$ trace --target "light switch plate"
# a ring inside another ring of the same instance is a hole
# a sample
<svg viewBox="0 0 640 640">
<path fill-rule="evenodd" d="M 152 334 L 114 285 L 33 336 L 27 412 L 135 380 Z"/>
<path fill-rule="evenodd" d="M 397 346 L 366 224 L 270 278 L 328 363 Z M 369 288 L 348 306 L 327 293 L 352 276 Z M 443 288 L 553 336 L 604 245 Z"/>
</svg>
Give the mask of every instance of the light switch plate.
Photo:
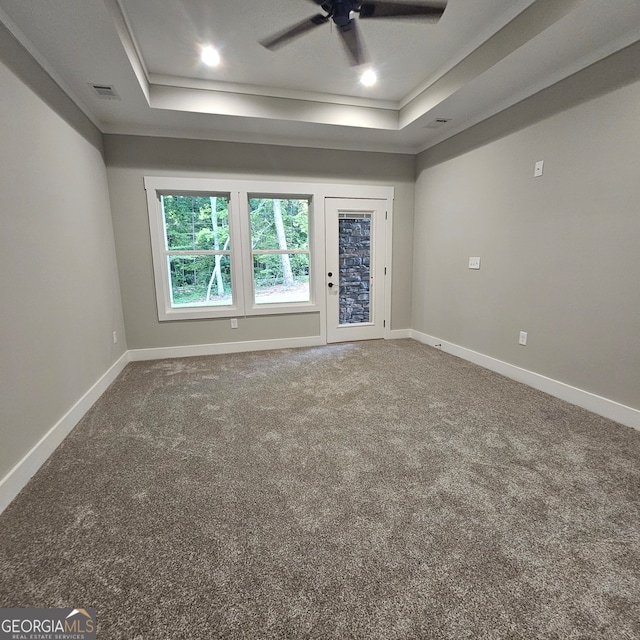
<svg viewBox="0 0 640 640">
<path fill-rule="evenodd" d="M 541 177 L 543 174 L 544 160 L 543 162 L 542 160 L 535 163 L 534 172 L 534 177 Z"/>
<path fill-rule="evenodd" d="M 469 257 L 468 269 L 472 269 L 479 270 L 480 268 L 480 257 Z"/>
</svg>

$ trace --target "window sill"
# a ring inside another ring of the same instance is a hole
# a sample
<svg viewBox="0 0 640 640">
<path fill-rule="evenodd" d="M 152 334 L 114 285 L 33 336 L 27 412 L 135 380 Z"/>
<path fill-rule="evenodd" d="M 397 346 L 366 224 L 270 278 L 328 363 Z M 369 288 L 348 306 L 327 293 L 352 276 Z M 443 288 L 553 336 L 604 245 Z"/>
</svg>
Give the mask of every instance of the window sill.
<svg viewBox="0 0 640 640">
<path fill-rule="evenodd" d="M 246 314 L 247 316 L 268 315 L 293 315 L 303 313 L 319 312 L 320 310 L 319 306 L 314 303 L 298 303 L 294 304 L 280 303 L 263 303 L 265 304 L 253 305 Z"/>
<path fill-rule="evenodd" d="M 307 313 L 320 312 L 320 308 L 317 304 L 309 303 L 301 303 L 296 305 L 288 304 L 263 304 L 254 306 L 246 313 L 240 312 L 238 308 L 231 308 L 217 309 L 209 307 L 205 308 L 178 308 L 166 309 L 158 318 L 160 322 L 171 321 L 214 319 L 237 317 L 245 317 L 269 315 L 294 315 L 302 313 Z"/>
</svg>

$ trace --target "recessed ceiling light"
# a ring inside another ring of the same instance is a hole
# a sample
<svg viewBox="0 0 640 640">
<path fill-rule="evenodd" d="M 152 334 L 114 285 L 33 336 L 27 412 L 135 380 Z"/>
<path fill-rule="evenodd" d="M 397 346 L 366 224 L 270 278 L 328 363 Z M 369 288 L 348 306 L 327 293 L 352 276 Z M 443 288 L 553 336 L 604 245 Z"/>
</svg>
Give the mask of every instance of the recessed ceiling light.
<svg viewBox="0 0 640 640">
<path fill-rule="evenodd" d="M 201 59 L 203 63 L 209 66 L 216 66 L 220 63 L 221 59 L 219 53 L 216 49 L 211 46 L 203 46 L 201 53 Z"/>
<path fill-rule="evenodd" d="M 377 80 L 377 75 L 375 71 L 371 69 L 367 69 L 361 76 L 360 81 L 363 85 L 368 87 L 376 84 Z"/>
</svg>

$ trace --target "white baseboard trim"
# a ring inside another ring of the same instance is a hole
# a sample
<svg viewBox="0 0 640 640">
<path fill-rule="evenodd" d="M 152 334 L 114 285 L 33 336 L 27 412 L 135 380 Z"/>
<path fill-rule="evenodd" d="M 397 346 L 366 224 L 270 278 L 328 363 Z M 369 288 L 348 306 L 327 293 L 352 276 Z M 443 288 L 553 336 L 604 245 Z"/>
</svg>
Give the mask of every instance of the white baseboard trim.
<svg viewBox="0 0 640 640">
<path fill-rule="evenodd" d="M 326 340 L 321 336 L 312 336 L 294 338 L 246 341 L 167 347 L 163 347 L 143 349 L 133 349 L 128 352 L 130 361 L 141 361 L 170 358 L 201 356 L 256 351 L 321 346 L 326 344 Z"/>
<path fill-rule="evenodd" d="M 412 338 L 412 329 L 400 329 L 398 330 L 391 330 L 385 335 L 385 339 L 401 339 Z"/>
<path fill-rule="evenodd" d="M 431 346 L 476 364 L 553 396 L 630 427 L 640 430 L 640 411 L 633 408 L 564 383 L 516 366 L 480 353 L 411 329 L 411 337 L 417 341 Z"/>
<path fill-rule="evenodd" d="M 0 481 L 0 514 L 7 507 L 60 444 L 120 373 L 129 361 L 129 352 L 125 352 L 69 410 Z"/>
<path fill-rule="evenodd" d="M 129 350 L 118 359 L 100 378 L 0 481 L 0 514 L 7 507 L 98 399 L 123 370 L 129 362 L 146 360 L 268 350 L 317 346 L 326 345 L 326 340 L 319 336 L 285 339 L 265 340 L 159 348 Z"/>
<path fill-rule="evenodd" d="M 322 336 L 296 338 L 251 341 L 130 350 L 123 354 L 73 406 L 10 471 L 0 482 L 0 514 L 5 509 L 115 379 L 130 361 L 136 361 L 292 348 L 320 346 L 327 344 Z M 605 398 L 466 348 L 411 329 L 391 330 L 386 337 L 390 339 L 411 338 L 419 342 L 432 346 L 544 392 L 625 425 L 640 430 L 640 411 Z"/>
</svg>

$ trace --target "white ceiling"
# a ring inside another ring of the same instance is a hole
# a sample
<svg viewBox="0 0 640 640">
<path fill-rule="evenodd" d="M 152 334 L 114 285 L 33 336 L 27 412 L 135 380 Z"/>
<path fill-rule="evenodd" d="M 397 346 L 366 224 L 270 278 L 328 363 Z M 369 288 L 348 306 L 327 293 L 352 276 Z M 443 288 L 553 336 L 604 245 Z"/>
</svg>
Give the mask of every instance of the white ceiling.
<svg viewBox="0 0 640 640">
<path fill-rule="evenodd" d="M 332 24 L 326 24 L 272 53 L 257 42 L 322 10 L 312 0 L 0 0 L 0 19 L 104 133 L 172 136 L 415 153 L 435 144 L 640 39 L 640 0 L 449 0 L 443 17 L 437 25 L 413 20 L 363 20 L 358 24 L 369 62 L 378 71 L 378 85 L 367 89 L 357 82 L 362 68 L 350 66 Z M 210 43 L 218 48 L 224 61 L 216 68 L 205 67 L 199 60 L 200 46 Z M 114 85 L 120 100 L 99 99 L 89 85 L 93 83 Z M 426 126 L 437 118 L 452 119 L 437 129 Z"/>
</svg>

